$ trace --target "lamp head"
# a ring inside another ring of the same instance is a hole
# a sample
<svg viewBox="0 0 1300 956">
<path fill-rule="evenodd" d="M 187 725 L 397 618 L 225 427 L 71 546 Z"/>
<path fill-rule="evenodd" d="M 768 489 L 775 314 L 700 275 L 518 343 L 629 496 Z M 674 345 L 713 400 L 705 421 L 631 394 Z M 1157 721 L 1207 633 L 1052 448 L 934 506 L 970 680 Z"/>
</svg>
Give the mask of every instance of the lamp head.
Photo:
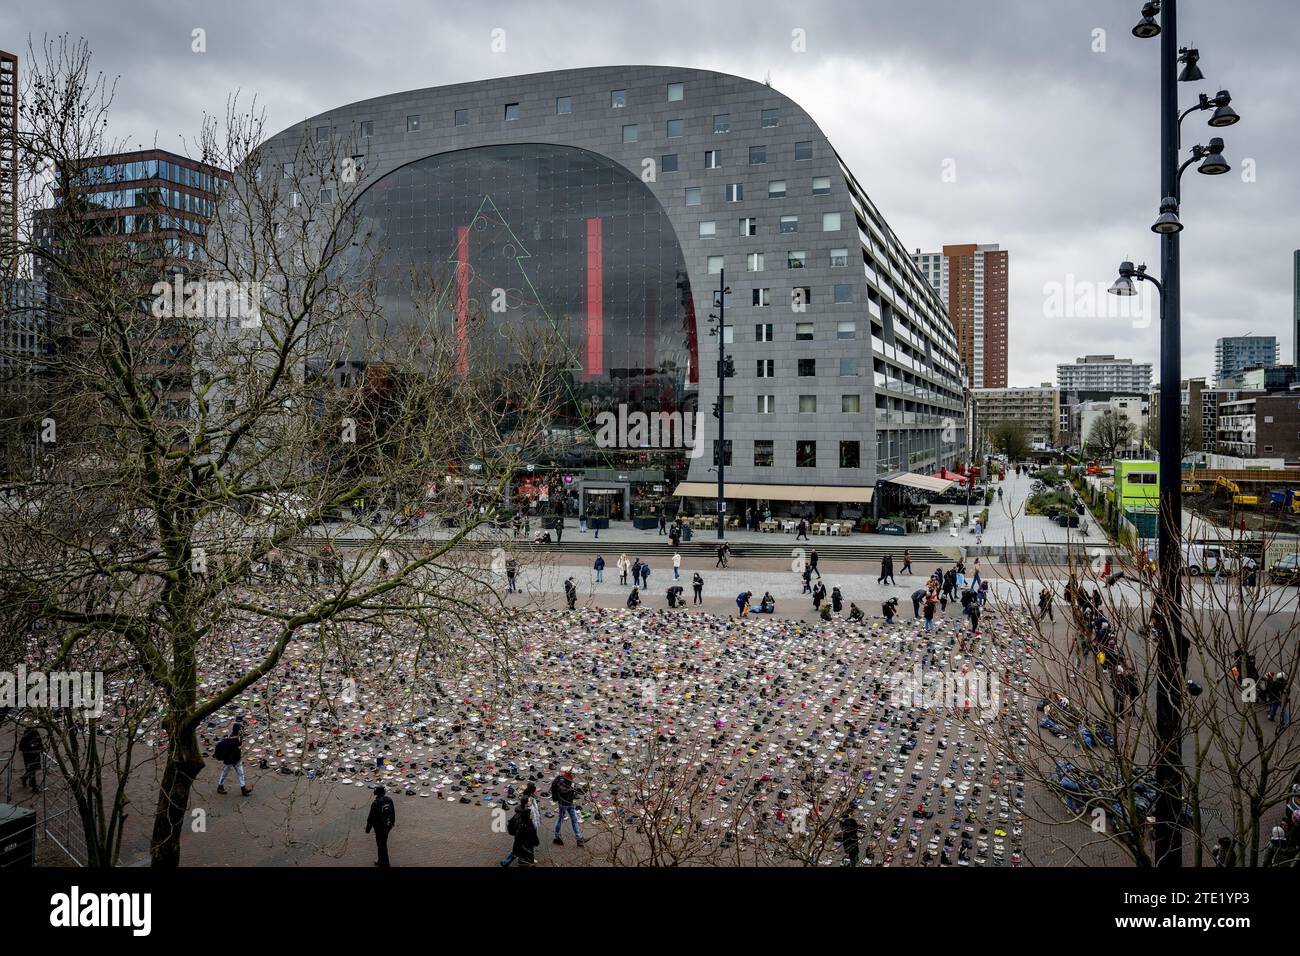
<svg viewBox="0 0 1300 956">
<path fill-rule="evenodd" d="M 1223 156 L 1224 142 L 1222 138 L 1216 137 L 1210 140 L 1205 152 L 1205 157 L 1198 167 L 1198 172 L 1208 175 L 1217 175 L 1229 172 L 1231 168 Z"/>
<path fill-rule="evenodd" d="M 1185 47 L 1180 49 L 1179 62 L 1184 63 L 1184 67 L 1178 78 L 1179 82 L 1197 82 L 1203 80 L 1204 76 L 1198 66 L 1199 52 L 1196 48 Z"/>
<path fill-rule="evenodd" d="M 1159 217 L 1151 227 L 1152 231 L 1161 234 L 1173 234 L 1181 231 L 1183 227 L 1178 216 L 1178 201 L 1172 197 L 1167 197 L 1161 201 Z"/>
<path fill-rule="evenodd" d="M 1213 99 L 1209 100 L 1209 104 L 1217 107 L 1207 125 L 1218 128 L 1232 125 L 1240 121 L 1240 116 L 1230 107 L 1231 97 L 1228 91 L 1220 90 Z"/>
<path fill-rule="evenodd" d="M 1161 28 L 1154 16 L 1160 12 L 1160 0 L 1150 0 L 1144 3 L 1141 10 L 1141 19 L 1138 24 L 1133 27 L 1132 34 L 1139 38 L 1152 38 L 1160 34 Z"/>
</svg>

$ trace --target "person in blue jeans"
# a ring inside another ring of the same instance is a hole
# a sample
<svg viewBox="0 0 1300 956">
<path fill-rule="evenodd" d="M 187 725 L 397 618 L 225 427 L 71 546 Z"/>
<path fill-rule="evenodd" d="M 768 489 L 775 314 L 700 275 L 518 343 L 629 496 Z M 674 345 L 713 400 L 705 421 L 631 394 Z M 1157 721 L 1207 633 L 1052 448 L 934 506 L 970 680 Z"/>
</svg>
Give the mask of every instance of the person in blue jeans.
<svg viewBox="0 0 1300 956">
<path fill-rule="evenodd" d="M 603 582 L 603 573 L 605 566 L 605 561 L 603 556 L 598 555 L 594 563 L 595 579 L 597 583 Z"/>
<path fill-rule="evenodd" d="M 576 791 L 573 781 L 573 773 L 571 769 L 565 769 L 552 783 L 551 792 L 558 805 L 558 811 L 553 844 L 563 845 L 561 834 L 563 823 L 567 817 L 570 822 L 577 843 L 580 847 L 585 843 L 580 833 L 579 818 L 575 807 Z"/>
<path fill-rule="evenodd" d="M 1267 716 L 1268 721 L 1274 721 L 1280 710 L 1281 714 L 1280 726 L 1284 727 L 1290 722 L 1289 703 L 1287 696 L 1287 677 L 1285 672 L 1279 672 L 1268 681 L 1265 688 L 1265 693 L 1268 707 Z"/>
</svg>

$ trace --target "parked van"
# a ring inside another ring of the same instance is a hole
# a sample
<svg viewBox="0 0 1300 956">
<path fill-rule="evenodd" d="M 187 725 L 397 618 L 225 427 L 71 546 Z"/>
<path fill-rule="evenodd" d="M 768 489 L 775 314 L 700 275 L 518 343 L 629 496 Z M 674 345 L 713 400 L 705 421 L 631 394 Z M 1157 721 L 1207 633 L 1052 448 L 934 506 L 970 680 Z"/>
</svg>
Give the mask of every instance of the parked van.
<svg viewBox="0 0 1300 956">
<path fill-rule="evenodd" d="M 1220 573 L 1237 574 L 1242 567 L 1242 555 L 1234 549 L 1217 544 L 1204 544 L 1188 543 L 1185 550 L 1185 562 L 1188 572 L 1195 576 L 1204 573 Z"/>
</svg>

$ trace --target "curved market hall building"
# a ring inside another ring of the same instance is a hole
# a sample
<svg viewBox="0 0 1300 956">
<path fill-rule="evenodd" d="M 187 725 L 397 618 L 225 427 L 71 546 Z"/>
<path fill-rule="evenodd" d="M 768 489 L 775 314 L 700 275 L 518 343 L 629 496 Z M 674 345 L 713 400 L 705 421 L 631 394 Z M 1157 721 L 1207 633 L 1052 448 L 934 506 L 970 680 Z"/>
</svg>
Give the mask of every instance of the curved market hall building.
<svg viewBox="0 0 1300 956">
<path fill-rule="evenodd" d="M 382 250 L 380 297 L 387 321 L 400 323 L 411 302 L 411 271 L 426 269 L 469 362 L 475 345 L 471 319 L 496 295 L 509 322 L 550 322 L 567 343 L 565 449 L 518 479 L 518 495 L 620 519 L 682 502 L 704 512 L 715 509 L 717 455 L 724 455 L 729 511 L 768 504 L 778 514 L 811 503 L 820 514 L 855 516 L 870 504 L 876 482 L 907 472 L 927 473 L 961 462 L 965 443 L 964 378 L 946 309 L 840 157 L 803 107 L 766 85 L 726 74 L 668 67 L 637 66 L 567 70 L 403 92 L 341 106 L 281 132 L 266 147 L 277 163 L 291 162 L 304 142 L 341 144 L 365 179 L 355 207 Z M 717 418 L 719 337 L 735 367 L 725 384 L 725 444 L 719 447 Z M 721 337 L 713 326 L 725 270 L 727 294 Z M 654 428 L 665 412 L 684 427 Z M 338 193 L 322 178 L 321 199 Z"/>
</svg>

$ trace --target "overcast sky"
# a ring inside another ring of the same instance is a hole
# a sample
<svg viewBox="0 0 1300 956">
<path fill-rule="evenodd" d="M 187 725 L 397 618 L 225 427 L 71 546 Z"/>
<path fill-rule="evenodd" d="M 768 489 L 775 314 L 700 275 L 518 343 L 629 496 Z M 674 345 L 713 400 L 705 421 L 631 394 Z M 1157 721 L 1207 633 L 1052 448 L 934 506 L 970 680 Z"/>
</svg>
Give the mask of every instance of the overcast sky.
<svg viewBox="0 0 1300 956">
<path fill-rule="evenodd" d="M 229 93 L 258 97 L 272 132 L 327 109 L 384 93 L 545 70 L 626 63 L 676 65 L 716 70 L 771 82 L 813 115 L 908 248 L 935 251 L 944 243 L 997 243 L 1010 252 L 1010 385 L 1055 381 L 1055 365 L 1086 353 L 1111 353 L 1157 363 L 1157 325 L 1114 313 L 1118 298 L 1091 294 L 1110 285 L 1120 259 L 1147 260 L 1158 275 L 1158 239 L 1148 230 L 1159 205 L 1157 40 L 1136 40 L 1129 31 L 1138 18 L 1139 0 L 1093 0 L 1087 4 L 1001 0 L 851 0 L 805 3 L 589 0 L 342 2 L 132 0 L 28 0 L 0 6 L 0 47 L 25 55 L 28 39 L 67 32 L 88 38 L 99 70 L 119 78 L 110 134 L 129 143 L 185 151 L 205 112 L 223 113 Z M 1180 85 L 1184 107 L 1201 91 L 1230 89 L 1241 123 L 1212 132 L 1198 113 L 1184 121 L 1185 147 L 1223 134 L 1233 171 L 1217 178 L 1185 174 L 1183 196 L 1183 375 L 1212 375 L 1215 338 L 1251 332 L 1278 336 L 1283 362 L 1292 358 L 1292 251 L 1299 247 L 1300 70 L 1295 54 L 1300 8 L 1293 0 L 1256 0 L 1250 4 L 1182 0 L 1179 42 L 1199 47 L 1205 83 Z M 206 30 L 206 53 L 191 51 L 194 29 Z M 492 30 L 505 30 L 505 52 L 492 52 Z M 792 49 L 795 30 L 805 31 L 806 51 Z"/>
</svg>

